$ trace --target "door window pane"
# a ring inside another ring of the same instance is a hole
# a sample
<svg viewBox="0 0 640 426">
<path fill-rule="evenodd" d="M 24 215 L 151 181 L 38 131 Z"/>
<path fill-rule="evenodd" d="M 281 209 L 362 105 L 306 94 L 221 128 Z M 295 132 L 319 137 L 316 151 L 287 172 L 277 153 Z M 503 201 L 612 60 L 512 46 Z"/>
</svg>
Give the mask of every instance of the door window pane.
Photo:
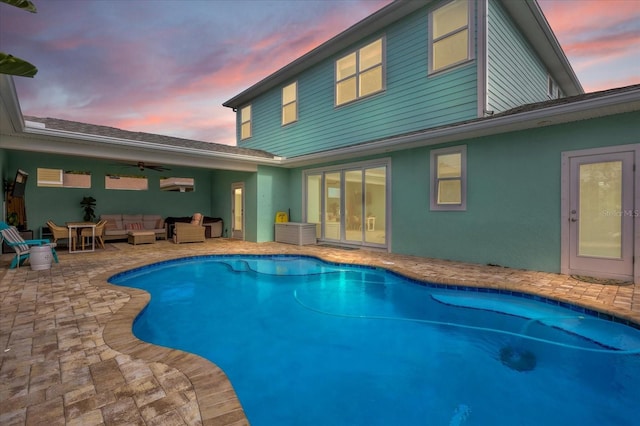
<svg viewBox="0 0 640 426">
<path fill-rule="evenodd" d="M 340 171 L 335 173 L 326 173 L 325 178 L 325 230 L 324 234 L 325 238 L 338 240 L 341 239 L 341 216 L 342 212 L 341 203 L 341 175 Z"/>
<path fill-rule="evenodd" d="M 242 218 L 243 210 L 243 203 L 242 188 L 234 188 L 233 192 L 234 200 L 234 214 L 233 227 L 233 231 L 242 231 L 243 222 Z"/>
<path fill-rule="evenodd" d="M 622 215 L 617 213 L 622 211 L 622 161 L 612 161 L 588 164 L 581 164 L 579 168 L 579 208 L 578 255 L 619 259 L 622 255 Z"/>
<path fill-rule="evenodd" d="M 365 186 L 364 211 L 365 213 L 363 226 L 365 242 L 377 244 L 386 244 L 386 167 L 378 167 L 374 168 L 365 169 Z"/>
<path fill-rule="evenodd" d="M 316 224 L 316 237 L 321 239 L 321 227 L 320 229 L 322 210 L 322 176 L 318 174 L 319 175 L 311 175 L 307 176 L 306 193 L 306 200 L 307 204 L 306 209 L 306 222 Z"/>
<path fill-rule="evenodd" d="M 348 241 L 353 242 L 362 242 L 363 208 L 362 179 L 362 170 L 345 171 L 345 221 L 346 229 L 345 236 Z"/>
</svg>

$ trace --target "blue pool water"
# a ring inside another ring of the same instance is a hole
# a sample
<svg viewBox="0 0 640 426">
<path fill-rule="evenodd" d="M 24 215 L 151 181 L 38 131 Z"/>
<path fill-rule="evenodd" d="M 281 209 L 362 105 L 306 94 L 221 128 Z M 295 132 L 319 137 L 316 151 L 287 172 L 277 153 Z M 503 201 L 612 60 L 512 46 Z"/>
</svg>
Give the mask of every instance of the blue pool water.
<svg viewBox="0 0 640 426">
<path fill-rule="evenodd" d="M 381 269 L 330 264 L 308 257 L 286 256 L 208 256 L 166 262 L 118 274 L 109 282 L 147 290 L 152 300 L 134 323 L 134 334 L 142 340 L 199 354 L 221 367 L 229 377 L 252 425 L 515 425 L 636 425 L 640 409 L 640 329 L 597 317 L 597 313 L 522 294 L 499 294 L 485 290 L 418 283 Z"/>
</svg>

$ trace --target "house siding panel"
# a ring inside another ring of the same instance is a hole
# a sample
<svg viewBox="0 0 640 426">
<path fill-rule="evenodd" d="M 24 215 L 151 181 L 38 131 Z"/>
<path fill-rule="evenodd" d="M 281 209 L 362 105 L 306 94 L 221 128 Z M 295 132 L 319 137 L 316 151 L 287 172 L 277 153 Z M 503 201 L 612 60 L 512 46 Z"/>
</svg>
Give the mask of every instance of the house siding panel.
<svg viewBox="0 0 640 426">
<path fill-rule="evenodd" d="M 488 4 L 488 10 L 487 53 L 488 57 L 487 94 L 487 109 L 498 113 L 520 105 L 547 100 L 547 78 L 548 74 L 546 69 L 498 1 L 490 0 Z"/>
<path fill-rule="evenodd" d="M 281 126 L 280 98 L 281 87 L 275 88 L 253 101 L 253 138 L 239 142 L 242 147 L 262 149 L 281 156 L 290 157 L 352 145 L 404 133 L 477 117 L 476 62 L 472 61 L 454 69 L 431 76 L 427 76 L 428 8 L 424 8 L 388 27 L 384 31 L 365 39 L 326 61 L 298 76 L 299 112 L 299 122 L 286 126 Z M 338 107 L 334 106 L 334 64 L 336 59 L 379 37 L 385 37 L 386 47 L 386 90 L 371 97 Z"/>
</svg>

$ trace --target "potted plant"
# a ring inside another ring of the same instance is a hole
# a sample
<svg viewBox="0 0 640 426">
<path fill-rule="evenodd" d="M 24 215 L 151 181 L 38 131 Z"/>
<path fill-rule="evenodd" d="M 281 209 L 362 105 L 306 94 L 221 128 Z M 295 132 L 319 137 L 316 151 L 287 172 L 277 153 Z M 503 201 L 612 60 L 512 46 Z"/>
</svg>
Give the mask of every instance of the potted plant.
<svg viewBox="0 0 640 426">
<path fill-rule="evenodd" d="M 80 203 L 84 211 L 84 220 L 88 222 L 93 222 L 95 219 L 95 211 L 94 209 L 96 205 L 96 199 L 90 196 L 89 197 L 85 196 Z"/>
</svg>

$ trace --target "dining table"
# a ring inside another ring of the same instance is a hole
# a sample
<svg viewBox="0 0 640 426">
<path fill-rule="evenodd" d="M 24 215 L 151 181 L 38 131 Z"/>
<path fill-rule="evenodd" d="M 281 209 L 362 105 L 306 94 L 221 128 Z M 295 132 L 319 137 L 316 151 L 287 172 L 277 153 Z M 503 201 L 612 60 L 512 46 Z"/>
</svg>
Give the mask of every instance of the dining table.
<svg viewBox="0 0 640 426">
<path fill-rule="evenodd" d="M 92 222 L 88 221 L 82 221 L 80 222 L 66 222 L 66 226 L 68 227 L 69 231 L 69 253 L 87 252 L 91 252 L 95 251 L 95 231 L 97 223 Z M 78 238 L 82 238 L 81 231 L 84 228 L 91 228 L 92 231 L 91 248 L 84 249 L 84 244 L 81 245 L 82 249 L 76 248 L 77 244 L 71 243 Z M 75 232 L 76 238 L 72 239 L 72 234 L 73 236 Z"/>
</svg>

